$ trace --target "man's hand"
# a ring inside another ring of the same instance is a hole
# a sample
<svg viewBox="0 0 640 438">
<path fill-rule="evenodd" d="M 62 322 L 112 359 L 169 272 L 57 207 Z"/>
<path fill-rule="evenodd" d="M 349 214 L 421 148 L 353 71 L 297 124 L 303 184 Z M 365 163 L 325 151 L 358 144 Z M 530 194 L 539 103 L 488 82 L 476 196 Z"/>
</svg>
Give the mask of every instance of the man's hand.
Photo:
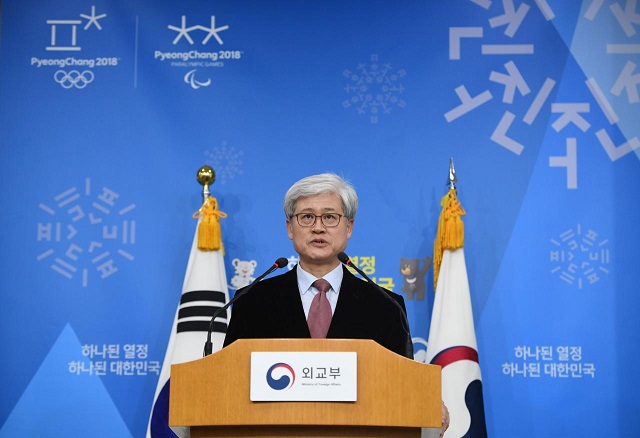
<svg viewBox="0 0 640 438">
<path fill-rule="evenodd" d="M 440 438 L 443 438 L 444 434 L 448 428 L 450 423 L 450 419 L 449 412 L 443 401 L 442 404 L 442 425 L 440 434 Z"/>
</svg>

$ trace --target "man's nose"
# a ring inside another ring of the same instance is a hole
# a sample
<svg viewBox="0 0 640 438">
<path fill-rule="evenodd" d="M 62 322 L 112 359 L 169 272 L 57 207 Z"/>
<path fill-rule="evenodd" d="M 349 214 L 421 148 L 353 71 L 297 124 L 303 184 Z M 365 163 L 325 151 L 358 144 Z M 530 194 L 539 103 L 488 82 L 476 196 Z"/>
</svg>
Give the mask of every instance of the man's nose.
<svg viewBox="0 0 640 438">
<path fill-rule="evenodd" d="M 312 227 L 312 231 L 317 232 L 322 232 L 326 231 L 326 228 L 322 222 L 321 217 L 316 217 L 316 220 Z"/>
</svg>

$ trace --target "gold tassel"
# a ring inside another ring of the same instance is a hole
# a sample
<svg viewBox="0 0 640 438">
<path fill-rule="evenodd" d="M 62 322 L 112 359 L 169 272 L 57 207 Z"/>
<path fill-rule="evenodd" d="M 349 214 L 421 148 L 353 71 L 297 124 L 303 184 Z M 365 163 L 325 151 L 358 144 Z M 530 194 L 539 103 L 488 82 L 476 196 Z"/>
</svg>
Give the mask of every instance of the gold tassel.
<svg viewBox="0 0 640 438">
<path fill-rule="evenodd" d="M 463 247 L 464 243 L 464 226 L 461 217 L 466 214 L 457 197 L 457 191 L 451 188 L 441 201 L 442 210 L 439 220 L 437 233 L 434 245 L 434 253 L 433 262 L 434 272 L 434 292 L 437 287 L 439 272 L 443 254 L 446 249 L 452 250 Z"/>
<path fill-rule="evenodd" d="M 198 249 L 205 251 L 214 251 L 218 250 L 222 247 L 222 243 L 220 222 L 220 218 L 226 218 L 227 214 L 218 210 L 217 200 L 212 196 L 208 196 L 200 209 L 193 214 L 193 218 L 198 219 L 202 218 L 198 228 Z"/>
</svg>

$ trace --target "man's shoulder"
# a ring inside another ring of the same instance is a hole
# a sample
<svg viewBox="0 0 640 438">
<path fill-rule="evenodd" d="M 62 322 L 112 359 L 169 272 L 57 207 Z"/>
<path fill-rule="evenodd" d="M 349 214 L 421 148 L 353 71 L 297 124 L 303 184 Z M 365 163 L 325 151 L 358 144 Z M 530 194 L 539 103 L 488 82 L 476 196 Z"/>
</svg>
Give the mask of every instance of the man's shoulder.
<svg viewBox="0 0 640 438">
<path fill-rule="evenodd" d="M 404 306 L 404 299 L 401 295 L 375 284 L 371 283 L 365 279 L 357 277 L 347 270 L 346 271 L 343 280 L 343 285 L 346 285 L 350 291 L 351 290 L 359 294 L 363 294 L 376 300 L 380 299 L 388 304 L 392 304 L 381 294 L 385 293 L 400 304 Z"/>
<path fill-rule="evenodd" d="M 272 276 L 264 279 L 257 283 L 252 283 L 244 288 L 237 291 L 239 292 L 249 287 L 252 287 L 253 291 L 250 291 L 250 296 L 256 290 L 275 289 L 280 288 L 292 282 L 295 283 L 295 271 L 289 271 L 282 274 Z"/>
<path fill-rule="evenodd" d="M 293 269 L 282 273 L 265 278 L 262 282 L 263 283 L 268 284 L 272 284 L 282 282 L 287 282 L 293 280 L 291 279 L 296 279 L 296 274 L 295 269 Z"/>
</svg>

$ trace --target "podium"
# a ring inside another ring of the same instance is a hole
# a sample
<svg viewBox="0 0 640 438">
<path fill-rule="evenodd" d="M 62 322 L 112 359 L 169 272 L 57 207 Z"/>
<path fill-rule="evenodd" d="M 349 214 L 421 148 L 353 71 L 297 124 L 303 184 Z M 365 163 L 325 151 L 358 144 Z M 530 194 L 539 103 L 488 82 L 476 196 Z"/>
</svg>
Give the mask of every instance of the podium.
<svg viewBox="0 0 640 438">
<path fill-rule="evenodd" d="M 372 340 L 322 339 L 242 339 L 208 357 L 171 366 L 169 424 L 173 426 L 190 426 L 192 438 L 215 437 L 261 437 L 265 438 L 298 437 L 365 437 L 369 438 L 388 437 L 421 437 L 421 428 L 441 428 L 441 367 L 416 362 L 389 351 Z M 357 352 L 357 402 L 250 402 L 250 378 L 251 352 Z"/>
</svg>

